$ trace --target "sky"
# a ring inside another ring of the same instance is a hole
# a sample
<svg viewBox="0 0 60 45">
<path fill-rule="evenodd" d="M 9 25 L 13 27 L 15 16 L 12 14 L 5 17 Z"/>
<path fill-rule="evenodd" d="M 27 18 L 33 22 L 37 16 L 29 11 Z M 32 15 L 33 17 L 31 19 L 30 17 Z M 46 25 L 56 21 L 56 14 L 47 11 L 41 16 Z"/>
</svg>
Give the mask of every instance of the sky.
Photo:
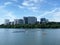
<svg viewBox="0 0 60 45">
<path fill-rule="evenodd" d="M 13 21 L 15 19 L 23 19 L 24 16 L 27 16 L 25 17 L 29 16 L 33 16 L 37 17 L 38 22 L 40 19 L 41 18 L 46 18 L 50 21 L 54 21 L 59 22 L 60 20 L 60 0 L 0 0 L 0 24 L 4 23 L 5 18 L 6 19 L 10 19 L 10 21 Z"/>
</svg>

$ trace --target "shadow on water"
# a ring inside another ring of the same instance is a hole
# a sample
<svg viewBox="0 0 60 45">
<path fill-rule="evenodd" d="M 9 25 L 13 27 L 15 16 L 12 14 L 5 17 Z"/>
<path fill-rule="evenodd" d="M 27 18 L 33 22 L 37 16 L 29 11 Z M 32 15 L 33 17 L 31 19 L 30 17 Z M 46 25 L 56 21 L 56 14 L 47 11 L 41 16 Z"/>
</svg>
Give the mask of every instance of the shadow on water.
<svg viewBox="0 0 60 45">
<path fill-rule="evenodd" d="M 18 33 L 25 32 L 27 31 L 13 31 L 13 33 Z"/>
<path fill-rule="evenodd" d="M 46 35 L 47 33 L 45 29 L 40 30 L 42 31 L 42 36 Z"/>
</svg>

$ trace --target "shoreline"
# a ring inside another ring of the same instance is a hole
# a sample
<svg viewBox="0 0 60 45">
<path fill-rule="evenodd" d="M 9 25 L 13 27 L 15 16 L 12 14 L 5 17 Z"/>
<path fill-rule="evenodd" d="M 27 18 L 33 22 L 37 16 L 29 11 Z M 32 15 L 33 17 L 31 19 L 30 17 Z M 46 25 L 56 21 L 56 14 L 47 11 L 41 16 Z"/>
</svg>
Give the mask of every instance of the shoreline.
<svg viewBox="0 0 60 45">
<path fill-rule="evenodd" d="M 60 29 L 60 28 L 0 28 L 1 29 Z"/>
</svg>

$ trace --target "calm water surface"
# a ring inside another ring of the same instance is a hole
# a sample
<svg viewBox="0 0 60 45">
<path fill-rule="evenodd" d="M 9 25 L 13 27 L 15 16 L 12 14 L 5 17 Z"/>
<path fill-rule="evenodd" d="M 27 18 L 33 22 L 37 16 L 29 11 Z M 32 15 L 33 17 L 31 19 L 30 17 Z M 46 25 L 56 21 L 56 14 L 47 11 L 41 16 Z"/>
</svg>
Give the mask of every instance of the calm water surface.
<svg viewBox="0 0 60 45">
<path fill-rule="evenodd" d="M 0 29 L 0 45 L 60 45 L 60 29 Z"/>
</svg>

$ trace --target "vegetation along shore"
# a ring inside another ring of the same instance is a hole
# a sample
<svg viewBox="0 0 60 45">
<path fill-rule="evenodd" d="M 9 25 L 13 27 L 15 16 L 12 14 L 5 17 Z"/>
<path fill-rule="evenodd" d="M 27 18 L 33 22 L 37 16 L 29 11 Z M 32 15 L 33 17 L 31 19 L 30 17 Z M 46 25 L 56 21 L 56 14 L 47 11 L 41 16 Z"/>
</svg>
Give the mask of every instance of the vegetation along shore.
<svg viewBox="0 0 60 45">
<path fill-rule="evenodd" d="M 60 22 L 49 22 L 47 23 L 43 23 L 31 24 L 22 24 L 10 25 L 6 25 L 2 24 L 1 23 L 0 28 L 60 28 Z"/>
</svg>

